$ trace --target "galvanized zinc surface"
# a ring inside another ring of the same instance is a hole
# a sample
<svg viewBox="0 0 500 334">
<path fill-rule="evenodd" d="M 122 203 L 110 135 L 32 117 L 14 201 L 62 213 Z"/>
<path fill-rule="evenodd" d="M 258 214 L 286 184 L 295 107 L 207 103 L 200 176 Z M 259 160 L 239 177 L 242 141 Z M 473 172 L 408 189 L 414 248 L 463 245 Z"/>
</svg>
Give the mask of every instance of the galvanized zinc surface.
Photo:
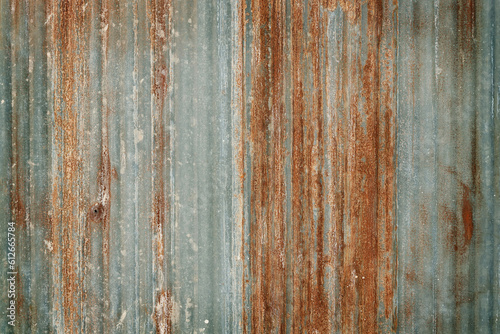
<svg viewBox="0 0 500 334">
<path fill-rule="evenodd" d="M 0 241 L 1 333 L 108 333 L 500 333 L 500 2 L 496 0 L 197 0 L 100 0 L 0 0 Z M 15 297 L 7 295 L 15 287 Z"/>
</svg>

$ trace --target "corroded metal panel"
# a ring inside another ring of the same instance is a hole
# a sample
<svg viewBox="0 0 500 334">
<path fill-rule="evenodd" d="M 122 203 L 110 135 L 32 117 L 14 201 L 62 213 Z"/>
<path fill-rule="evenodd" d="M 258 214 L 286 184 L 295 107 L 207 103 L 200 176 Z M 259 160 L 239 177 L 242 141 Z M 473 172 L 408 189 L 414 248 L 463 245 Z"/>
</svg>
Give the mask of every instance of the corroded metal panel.
<svg viewBox="0 0 500 334">
<path fill-rule="evenodd" d="M 1 332 L 246 333 L 333 333 L 500 332 L 500 189 L 499 66 L 500 4 L 497 0 L 351 1 L 323 0 L 192 0 L 69 0 L 0 1 L 0 184 Z"/>
</svg>

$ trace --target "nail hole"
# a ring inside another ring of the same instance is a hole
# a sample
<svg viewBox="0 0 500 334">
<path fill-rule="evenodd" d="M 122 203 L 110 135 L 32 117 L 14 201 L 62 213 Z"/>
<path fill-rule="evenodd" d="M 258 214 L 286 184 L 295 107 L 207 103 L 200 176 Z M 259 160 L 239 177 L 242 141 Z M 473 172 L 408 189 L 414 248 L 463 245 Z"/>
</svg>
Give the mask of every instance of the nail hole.
<svg viewBox="0 0 500 334">
<path fill-rule="evenodd" d="M 103 214 L 103 207 L 101 203 L 95 203 L 90 209 L 90 218 L 93 220 L 97 220 L 101 218 Z"/>
</svg>

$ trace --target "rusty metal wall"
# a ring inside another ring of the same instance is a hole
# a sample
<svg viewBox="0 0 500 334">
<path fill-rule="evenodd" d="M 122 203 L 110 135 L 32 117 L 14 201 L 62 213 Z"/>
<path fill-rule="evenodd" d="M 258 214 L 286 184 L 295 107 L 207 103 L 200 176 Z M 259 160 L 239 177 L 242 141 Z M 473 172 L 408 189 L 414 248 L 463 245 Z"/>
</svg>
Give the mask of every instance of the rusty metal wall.
<svg viewBox="0 0 500 334">
<path fill-rule="evenodd" d="M 496 0 L 247 0 L 100 0 L 0 0 L 0 183 L 1 333 L 108 333 L 500 333 L 500 2 Z M 8 307 L 9 272 L 15 272 L 15 328 L 8 324 Z M 16 267 L 8 267 L 8 222 L 15 222 Z"/>
</svg>

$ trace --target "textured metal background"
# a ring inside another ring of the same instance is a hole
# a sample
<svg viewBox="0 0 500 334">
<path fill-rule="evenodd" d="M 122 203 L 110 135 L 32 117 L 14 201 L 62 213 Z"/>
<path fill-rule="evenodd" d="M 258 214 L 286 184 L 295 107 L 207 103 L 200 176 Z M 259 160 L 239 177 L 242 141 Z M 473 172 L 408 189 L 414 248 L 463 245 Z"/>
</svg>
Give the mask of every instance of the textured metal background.
<svg viewBox="0 0 500 334">
<path fill-rule="evenodd" d="M 0 333 L 13 331 L 7 324 L 7 221 L 17 225 L 17 324 L 13 332 L 232 333 L 500 333 L 500 2 L 496 0 L 372 0 L 242 0 L 16 1 L 0 0 L 0 216 L 1 220 Z"/>
</svg>

